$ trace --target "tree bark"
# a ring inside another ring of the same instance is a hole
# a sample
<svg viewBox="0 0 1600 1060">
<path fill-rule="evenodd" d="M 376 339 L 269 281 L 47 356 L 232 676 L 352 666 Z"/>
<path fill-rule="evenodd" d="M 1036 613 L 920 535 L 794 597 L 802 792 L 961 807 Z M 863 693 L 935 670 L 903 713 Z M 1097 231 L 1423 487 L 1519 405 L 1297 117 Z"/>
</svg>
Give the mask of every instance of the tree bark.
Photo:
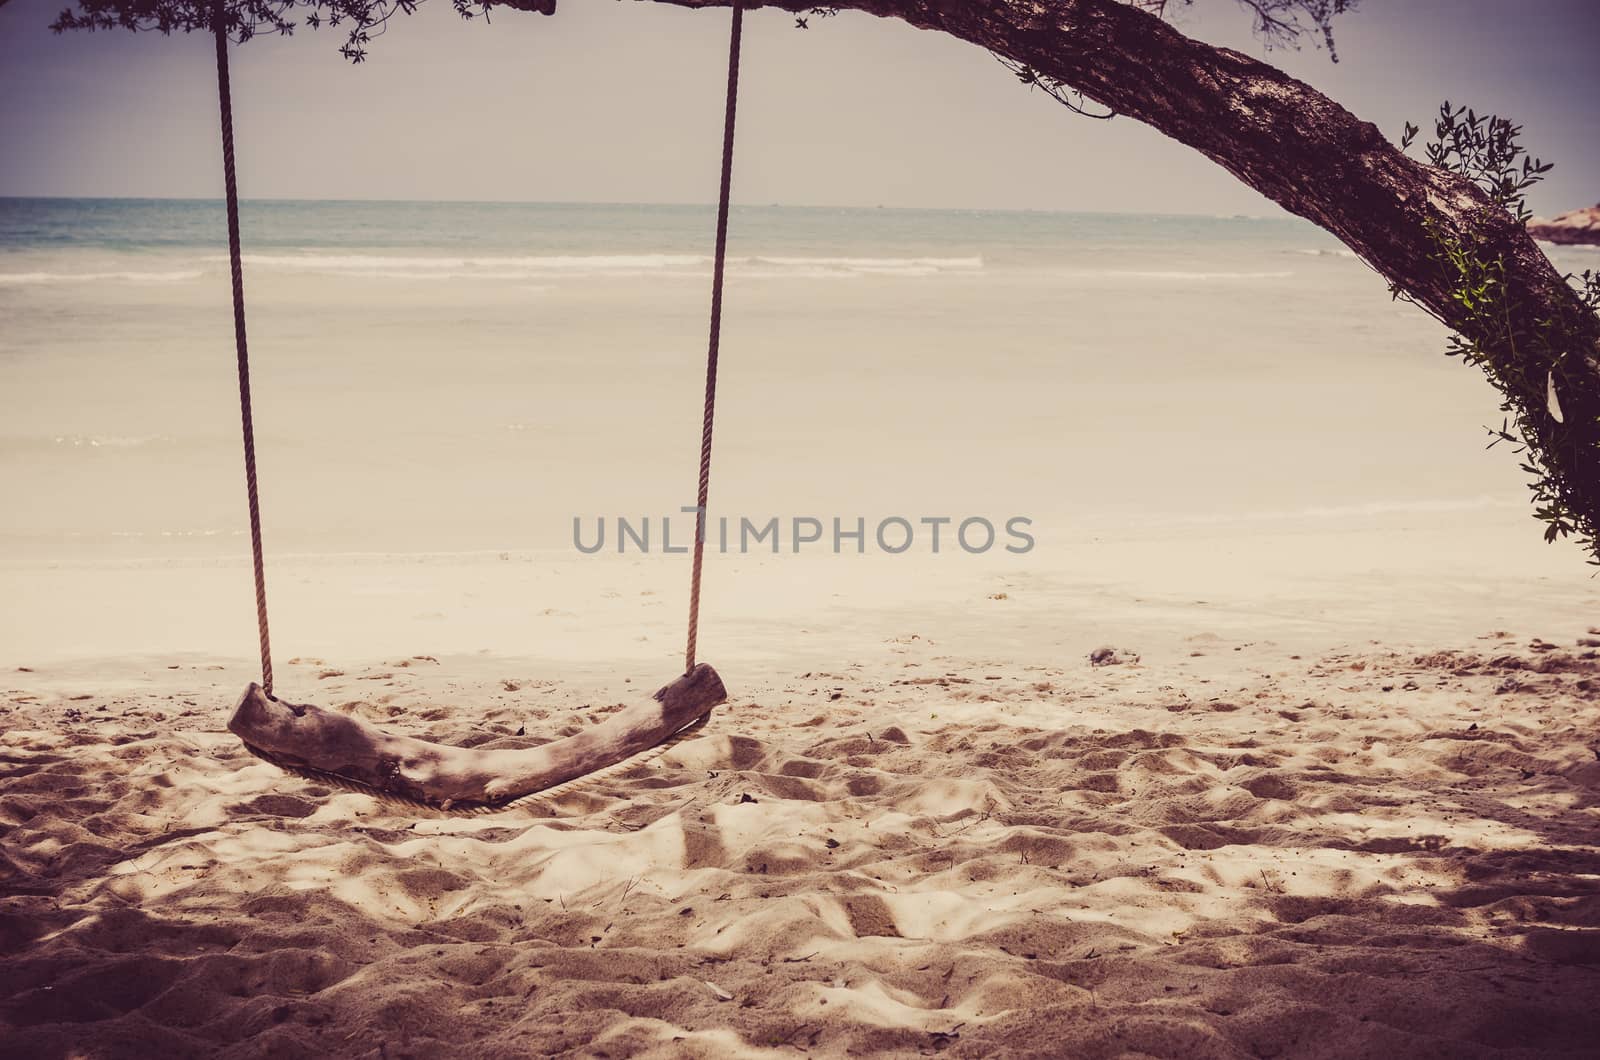
<svg viewBox="0 0 1600 1060">
<path fill-rule="evenodd" d="M 1377 129 L 1306 84 L 1252 57 L 1188 38 L 1152 14 L 1116 0 L 838 0 L 827 5 L 892 18 L 968 41 L 1069 85 L 1088 98 L 1196 149 L 1275 202 L 1332 233 L 1384 278 L 1446 325 L 1542 382 L 1557 365 L 1525 362 L 1531 355 L 1514 338 L 1537 333 L 1545 321 L 1561 321 L 1570 348 L 1560 351 L 1558 402 L 1566 423 L 1559 442 L 1543 446 L 1566 499 L 1591 533 L 1600 523 L 1600 318 L 1586 308 L 1517 219 L 1491 202 L 1469 179 L 1409 158 Z M 1437 261 L 1440 237 L 1460 240 L 1487 261 L 1504 261 L 1507 317 L 1495 334 L 1473 334 L 1482 328 L 1454 294 L 1454 278 Z M 1533 423 L 1554 429 L 1553 417 L 1542 402 L 1524 396 Z M 816 6 L 808 2 L 747 0 L 746 7 L 772 6 L 799 14 Z M 731 0 L 652 0 L 690 8 L 727 6 Z M 1115 176 L 1116 159 L 1105 159 L 1108 180 Z M 534 0 L 508 0 L 509 6 L 536 7 Z"/>
<path fill-rule="evenodd" d="M 579 733 L 532 749 L 484 750 L 452 747 L 384 733 L 355 718 L 310 705 L 291 704 L 268 696 L 253 682 L 240 697 L 228 726 L 246 743 L 282 765 L 332 774 L 385 793 L 445 809 L 494 807 L 613 765 L 659 744 L 701 718 L 728 696 L 714 668 L 702 664 L 657 692 L 649 702 L 628 707 Z"/>
</svg>

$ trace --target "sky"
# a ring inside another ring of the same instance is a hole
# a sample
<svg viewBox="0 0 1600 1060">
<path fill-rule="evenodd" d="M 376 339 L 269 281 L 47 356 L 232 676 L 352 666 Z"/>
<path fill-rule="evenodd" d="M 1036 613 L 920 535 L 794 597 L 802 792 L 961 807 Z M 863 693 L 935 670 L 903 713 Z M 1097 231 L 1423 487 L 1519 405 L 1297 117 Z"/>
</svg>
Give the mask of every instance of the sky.
<svg viewBox="0 0 1600 1060">
<path fill-rule="evenodd" d="M 303 29 L 291 39 L 258 39 L 236 50 L 233 68 L 241 194 L 248 198 L 415 199 L 702 203 L 715 200 L 729 12 L 610 0 L 562 0 L 554 18 L 503 10 L 490 23 L 461 21 L 444 0 L 433 0 L 374 43 L 368 63 L 352 67 L 337 54 L 341 31 Z M 1274 215 L 1277 207 L 1209 161 L 1130 119 L 1085 120 L 1019 83 L 986 52 L 947 37 L 849 11 L 796 30 L 793 17 L 774 9 L 747 13 L 734 198 L 748 203 Z M 1311 83 L 1396 138 L 1407 118 L 1425 125 L 1443 98 L 1513 117 L 1525 126 L 1525 143 L 1557 167 L 1529 200 L 1545 216 L 1600 201 L 1600 0 L 1368 0 L 1338 23 L 1340 64 L 1316 48 L 1264 50 L 1250 35 L 1248 16 L 1231 0 L 1200 0 L 1176 20 L 1184 32 L 1258 55 Z M 46 27 L 65 0 L 12 0 L 0 7 L 0 195 L 218 197 L 221 188 L 212 46 L 208 35 L 51 34 Z"/>
</svg>

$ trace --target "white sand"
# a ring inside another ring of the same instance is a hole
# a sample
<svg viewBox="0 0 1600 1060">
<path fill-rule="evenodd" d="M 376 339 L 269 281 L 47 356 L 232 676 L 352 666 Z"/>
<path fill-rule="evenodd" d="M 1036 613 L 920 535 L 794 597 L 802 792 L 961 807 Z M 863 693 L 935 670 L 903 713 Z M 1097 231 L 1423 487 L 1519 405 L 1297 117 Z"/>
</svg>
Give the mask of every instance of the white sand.
<svg viewBox="0 0 1600 1060">
<path fill-rule="evenodd" d="M 238 563 L 3 568 L 0 776 L 0 1053 L 9 1056 L 787 1056 L 791 1055 L 1116 1056 L 1596 1056 L 1600 1012 L 1600 659 L 1577 643 L 1600 616 L 1595 585 L 1571 550 L 1539 549 L 1521 517 L 1448 532 L 1394 519 L 1347 527 L 1227 527 L 1054 549 L 1057 564 L 883 559 L 712 561 L 703 655 L 721 669 L 734 697 L 701 736 L 648 765 L 533 811 L 466 819 L 417 814 L 286 776 L 248 756 L 223 726 L 233 695 L 252 674 L 248 573 Z M 510 554 L 402 559 L 284 559 L 273 566 L 281 691 L 446 743 L 557 736 L 674 675 L 684 564 L 667 559 L 587 561 Z M 1086 654 L 1104 642 L 1140 661 L 1092 668 Z"/>
</svg>

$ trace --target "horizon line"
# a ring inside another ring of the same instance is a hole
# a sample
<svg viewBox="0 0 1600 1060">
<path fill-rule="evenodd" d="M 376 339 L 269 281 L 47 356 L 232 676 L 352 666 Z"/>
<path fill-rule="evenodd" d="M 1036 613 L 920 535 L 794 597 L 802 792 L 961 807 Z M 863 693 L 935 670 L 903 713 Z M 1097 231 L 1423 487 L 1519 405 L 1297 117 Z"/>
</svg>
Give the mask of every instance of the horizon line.
<svg viewBox="0 0 1600 1060">
<path fill-rule="evenodd" d="M 816 203 L 735 203 L 731 204 L 734 209 L 772 209 L 878 211 L 936 213 L 1011 213 L 1022 214 L 1179 217 L 1272 221 L 1293 219 L 1313 223 L 1283 210 L 1278 215 L 1216 212 L 1107 209 L 1070 209 L 1034 207 L 869 205 Z M 715 202 L 657 201 L 451 199 L 306 197 L 302 196 L 241 196 L 240 203 L 327 203 L 350 204 L 617 207 L 653 207 L 716 210 Z M 41 195 L 0 193 L 0 201 L 11 200 L 222 203 L 222 196 L 134 195 Z"/>
</svg>

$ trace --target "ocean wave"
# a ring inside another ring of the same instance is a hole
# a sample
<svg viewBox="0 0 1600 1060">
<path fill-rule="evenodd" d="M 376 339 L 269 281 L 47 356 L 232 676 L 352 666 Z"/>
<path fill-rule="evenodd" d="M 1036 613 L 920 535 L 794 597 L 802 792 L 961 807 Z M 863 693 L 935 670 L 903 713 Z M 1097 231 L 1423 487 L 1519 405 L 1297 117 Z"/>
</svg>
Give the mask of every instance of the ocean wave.
<svg viewBox="0 0 1600 1060">
<path fill-rule="evenodd" d="M 871 275 L 889 275 L 885 273 L 870 273 L 845 269 L 820 267 L 768 268 L 734 268 L 730 271 L 734 280 L 761 280 L 828 279 L 861 279 Z M 898 272 L 892 275 L 929 275 L 935 270 Z"/>
<path fill-rule="evenodd" d="M 1188 270 L 1078 270 L 1068 274 L 1075 277 L 1098 279 L 1105 278 L 1189 282 L 1241 281 L 1291 278 L 1295 273 L 1287 270 L 1261 271 L 1210 271 Z"/>
<path fill-rule="evenodd" d="M 205 274 L 200 270 L 171 270 L 167 271 L 121 271 L 74 273 L 37 272 L 21 273 L 0 273 L 0 286 L 52 285 L 57 284 L 91 282 L 176 283 L 197 279 Z"/>
<path fill-rule="evenodd" d="M 1359 256 L 1353 251 L 1347 248 L 1297 248 L 1292 252 L 1298 255 L 1320 257 L 1334 257 L 1359 260 Z"/>
<path fill-rule="evenodd" d="M 155 537 L 168 538 L 189 538 L 236 537 L 243 536 L 247 531 L 231 527 L 230 529 L 172 529 L 145 531 L 137 530 L 111 530 L 108 535 L 113 538 L 132 539 L 142 539 Z"/>
<path fill-rule="evenodd" d="M 177 440 L 168 435 L 121 436 L 71 434 L 54 436 L 51 440 L 53 445 L 65 448 L 96 449 L 128 449 L 156 445 L 172 444 Z"/>
<path fill-rule="evenodd" d="M 561 277 L 552 272 L 532 269 L 511 270 L 507 269 L 485 269 L 479 270 L 460 268 L 416 269 L 389 270 L 378 268 L 355 269 L 330 270 L 327 274 L 352 279 L 419 281 L 448 281 L 459 280 L 515 282 L 520 281 L 547 281 Z M 709 270 L 659 272 L 648 270 L 624 269 L 607 269 L 589 273 L 573 272 L 567 276 L 578 277 L 601 275 L 613 279 L 633 278 L 658 275 L 679 276 L 692 276 L 709 275 Z M 543 291 L 550 289 L 548 285 L 535 285 L 527 289 Z"/>
<path fill-rule="evenodd" d="M 753 264 L 805 268 L 833 268 L 846 270 L 871 272 L 876 271 L 899 272 L 906 270 L 918 270 L 918 275 L 941 271 L 972 271 L 983 269 L 983 259 L 979 256 L 953 258 L 943 257 L 920 257 L 878 258 L 856 257 L 803 257 L 755 256 L 734 260 L 740 264 Z"/>
<path fill-rule="evenodd" d="M 710 255 L 657 253 L 642 254 L 449 256 L 309 253 L 295 254 L 245 254 L 245 265 L 263 269 L 330 274 L 358 278 L 411 280 L 545 280 L 562 277 L 636 278 L 654 276 L 703 277 L 714 261 Z M 926 276 L 948 272 L 973 272 L 983 269 L 982 257 L 880 257 L 743 255 L 728 259 L 729 272 L 745 278 L 792 278 L 875 276 Z M 201 260 L 224 263 L 227 258 L 216 254 Z"/>
<path fill-rule="evenodd" d="M 344 255 L 307 253 L 287 255 L 246 254 L 243 259 L 246 265 L 307 271 L 382 274 L 426 273 L 429 279 L 444 274 L 459 274 L 476 278 L 526 278 L 532 272 L 544 273 L 569 271 L 658 270 L 708 265 L 713 260 L 707 255 L 659 254 L 512 256 L 452 257 L 348 254 Z M 226 257 L 218 255 L 203 259 L 209 261 L 227 261 Z"/>
<path fill-rule="evenodd" d="M 1352 519 L 1361 520 L 1387 516 L 1424 515 L 1447 515 L 1460 513 L 1526 507 L 1521 499 L 1490 496 L 1479 496 L 1472 498 L 1429 499 L 1357 502 L 1339 505 L 1309 505 L 1302 508 L 1190 514 L 1178 514 L 1154 520 L 1169 525 L 1185 526 L 1243 524 L 1338 520 Z"/>
</svg>

